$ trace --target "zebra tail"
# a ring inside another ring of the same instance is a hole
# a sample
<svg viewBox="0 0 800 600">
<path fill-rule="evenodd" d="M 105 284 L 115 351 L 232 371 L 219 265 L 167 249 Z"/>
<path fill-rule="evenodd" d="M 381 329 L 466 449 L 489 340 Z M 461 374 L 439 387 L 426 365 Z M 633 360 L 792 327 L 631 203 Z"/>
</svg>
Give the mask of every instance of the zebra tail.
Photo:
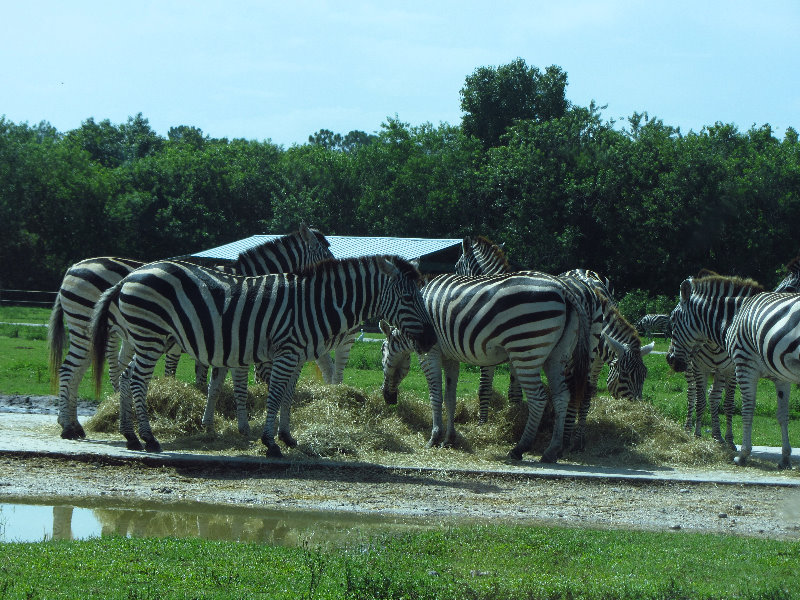
<svg viewBox="0 0 800 600">
<path fill-rule="evenodd" d="M 65 339 L 65 330 L 63 316 L 63 308 L 61 302 L 61 296 L 59 291 L 56 297 L 49 320 L 48 330 L 49 367 L 51 390 L 54 394 L 58 391 L 59 379 L 58 375 L 60 366 L 62 361 L 62 355 Z"/>
<path fill-rule="evenodd" d="M 569 380 L 571 385 L 570 394 L 572 400 L 576 406 L 581 406 L 587 393 L 589 383 L 591 330 L 589 317 L 582 303 L 571 293 L 568 301 L 573 318 L 578 318 L 578 329 L 577 336 L 571 359 L 573 375 Z"/>
<path fill-rule="evenodd" d="M 90 326 L 91 335 L 90 350 L 95 390 L 95 394 L 98 398 L 101 393 L 103 373 L 106 357 L 106 348 L 109 340 L 110 320 L 109 308 L 118 298 L 122 282 L 121 281 L 104 292 L 96 303 L 93 313 Z"/>
</svg>

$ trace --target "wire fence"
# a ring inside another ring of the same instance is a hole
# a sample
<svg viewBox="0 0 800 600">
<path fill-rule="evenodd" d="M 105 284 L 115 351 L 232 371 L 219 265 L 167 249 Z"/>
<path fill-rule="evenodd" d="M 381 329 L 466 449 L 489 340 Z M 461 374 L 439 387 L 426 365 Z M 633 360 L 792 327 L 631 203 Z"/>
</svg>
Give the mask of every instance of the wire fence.
<svg viewBox="0 0 800 600">
<path fill-rule="evenodd" d="M 28 290 L 4 289 L 0 289 L 0 306 L 23 306 L 46 307 L 52 307 L 54 301 L 57 293 L 52 291 Z"/>
</svg>

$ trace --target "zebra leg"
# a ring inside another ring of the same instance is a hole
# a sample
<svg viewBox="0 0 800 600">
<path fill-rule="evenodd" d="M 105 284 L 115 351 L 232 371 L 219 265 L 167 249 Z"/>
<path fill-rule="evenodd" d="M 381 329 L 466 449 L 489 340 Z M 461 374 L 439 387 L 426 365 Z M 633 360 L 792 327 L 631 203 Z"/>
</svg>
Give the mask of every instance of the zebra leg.
<svg viewBox="0 0 800 600">
<path fill-rule="evenodd" d="M 692 363 L 690 363 L 685 375 L 687 386 L 687 415 L 684 427 L 687 434 L 691 434 L 692 430 L 694 427 L 694 418 L 696 399 L 696 383 L 695 381 L 697 374 Z"/>
<path fill-rule="evenodd" d="M 111 379 L 112 386 L 115 392 L 119 392 L 119 382 L 122 374 L 130 363 L 133 357 L 134 350 L 132 345 L 127 341 L 123 339 L 121 342 L 118 355 L 113 358 L 113 364 L 116 366 L 112 366 L 112 358 L 108 354 L 109 370 L 109 375 Z M 114 340 L 116 336 L 112 328 L 109 332 L 109 336 L 112 347 L 115 345 L 112 340 Z"/>
<path fill-rule="evenodd" d="M 59 369 L 59 415 L 57 421 L 62 427 L 61 438 L 66 439 L 77 439 L 85 437 L 85 433 L 77 418 L 77 393 L 79 385 L 89 365 L 88 346 L 83 344 L 78 332 L 70 334 L 70 343 L 69 350 Z"/>
<path fill-rule="evenodd" d="M 334 366 L 333 375 L 331 383 L 338 384 L 343 383 L 343 376 L 344 370 L 348 362 L 351 351 L 357 336 L 357 332 L 353 331 L 335 348 Z"/>
<path fill-rule="evenodd" d="M 726 428 L 725 441 L 728 447 L 735 451 L 737 449 L 734 441 L 732 428 L 735 400 L 736 380 L 734 376 L 727 375 L 724 396 L 724 403 L 723 407 L 726 415 Z"/>
<path fill-rule="evenodd" d="M 758 378 L 758 374 L 746 364 L 742 362 L 736 364 L 736 378 L 739 385 L 742 398 L 742 442 L 739 454 L 733 459 L 736 465 L 745 466 L 752 450 L 752 427 Z"/>
<path fill-rule="evenodd" d="M 144 450 L 141 442 L 136 435 L 132 418 L 133 414 L 133 403 L 131 391 L 131 374 L 133 367 L 132 361 L 121 375 L 119 381 L 120 391 L 119 389 L 120 401 L 119 428 L 121 434 L 126 438 L 127 442 L 126 447 L 130 450 Z"/>
<path fill-rule="evenodd" d="M 442 394 L 442 357 L 437 345 L 437 347 L 425 355 L 420 355 L 419 360 L 420 366 L 426 378 L 429 390 L 429 397 L 432 413 L 432 425 L 431 436 L 426 447 L 433 447 L 438 445 L 443 441 Z"/>
<path fill-rule="evenodd" d="M 249 366 L 233 369 L 231 373 L 233 382 L 235 406 L 236 407 L 237 423 L 238 430 L 241 435 L 246 436 L 250 436 L 250 428 L 248 420 L 247 403 L 248 378 L 249 374 Z"/>
<path fill-rule="evenodd" d="M 198 389 L 203 390 L 207 389 L 208 381 L 208 372 L 209 368 L 208 366 L 196 361 L 195 364 L 195 384 Z"/>
<path fill-rule="evenodd" d="M 778 469 L 791 469 L 791 447 L 788 434 L 789 408 L 789 404 L 791 385 L 789 382 L 777 382 L 776 380 L 775 384 L 777 396 L 777 405 L 776 416 L 781 430 L 782 440 L 782 457 L 778 465 Z"/>
<path fill-rule="evenodd" d="M 451 446 L 455 443 L 457 436 L 455 428 L 456 396 L 460 365 L 458 361 L 447 359 L 442 359 L 442 365 L 445 375 L 445 387 L 444 400 L 447 412 L 447 425 L 446 430 L 442 444 L 444 446 Z"/>
<path fill-rule="evenodd" d="M 278 430 L 278 439 L 284 442 L 287 447 L 292 448 L 297 447 L 297 440 L 291 435 L 290 418 L 290 414 L 293 397 L 297 382 L 301 372 L 302 366 L 299 363 L 296 369 L 289 381 L 285 389 L 281 403 L 281 408 L 279 425 Z"/>
<path fill-rule="evenodd" d="M 216 403 L 220 390 L 228 371 L 226 367 L 215 367 L 212 371 L 211 379 L 209 381 L 207 391 L 207 401 L 202 422 L 204 428 L 206 432 L 213 435 L 215 431 L 214 420 Z"/>
<path fill-rule="evenodd" d="M 292 354 L 278 356 L 274 358 L 268 387 L 267 408 L 267 414 L 264 428 L 261 438 L 262 443 L 267 447 L 267 457 L 282 458 L 282 453 L 275 440 L 275 422 L 278 412 L 281 407 L 284 395 L 289 382 L 298 366 L 301 365 L 299 356 Z"/>
<path fill-rule="evenodd" d="M 179 346 L 174 346 L 165 354 L 165 366 L 164 377 L 175 378 L 181 353 Z"/>
<path fill-rule="evenodd" d="M 702 438 L 702 424 L 705 413 L 707 400 L 705 387 L 706 383 L 706 374 L 697 373 L 695 383 L 695 419 L 694 436 L 698 438 Z"/>
<path fill-rule="evenodd" d="M 335 382 L 333 380 L 334 376 L 334 361 L 330 354 L 326 352 L 316 359 L 316 364 L 321 371 L 323 380 L 327 384 L 331 384 Z"/>
<path fill-rule="evenodd" d="M 139 436 L 145 441 L 145 451 L 150 452 L 162 452 L 161 446 L 153 434 L 151 429 L 147 412 L 146 399 L 147 390 L 158 358 L 164 353 L 164 347 L 146 355 L 137 353 L 131 363 L 132 368 L 130 372 L 130 391 L 136 411 Z"/>
<path fill-rule="evenodd" d="M 712 385 L 708 393 L 708 399 L 711 417 L 712 427 L 712 438 L 720 443 L 724 443 L 721 432 L 719 418 L 719 407 L 722 401 L 722 396 L 724 389 L 726 383 L 723 376 L 718 373 L 714 373 Z"/>
<path fill-rule="evenodd" d="M 549 382 L 554 413 L 554 419 L 553 430 L 550 444 L 543 454 L 540 460 L 544 463 L 555 463 L 562 454 L 563 450 L 564 428 L 567 406 L 570 401 L 570 390 L 563 373 L 563 365 L 558 361 L 548 361 L 545 366 L 545 371 Z"/>
<path fill-rule="evenodd" d="M 522 459 L 523 453 L 530 450 L 539 426 L 547 401 L 544 391 L 538 367 L 529 369 L 517 367 L 517 374 L 525 394 L 528 406 L 528 414 L 526 424 L 522 435 L 519 441 L 509 453 L 509 457 L 518 460 Z"/>
<path fill-rule="evenodd" d="M 523 399 L 523 392 L 516 373 L 512 365 L 509 365 L 510 377 L 508 392 L 508 399 L 509 403 L 521 403 Z"/>
<path fill-rule="evenodd" d="M 480 378 L 478 394 L 479 400 L 479 424 L 485 424 L 488 419 L 488 411 L 493 391 L 493 380 L 495 369 L 492 365 L 480 368 Z"/>
</svg>

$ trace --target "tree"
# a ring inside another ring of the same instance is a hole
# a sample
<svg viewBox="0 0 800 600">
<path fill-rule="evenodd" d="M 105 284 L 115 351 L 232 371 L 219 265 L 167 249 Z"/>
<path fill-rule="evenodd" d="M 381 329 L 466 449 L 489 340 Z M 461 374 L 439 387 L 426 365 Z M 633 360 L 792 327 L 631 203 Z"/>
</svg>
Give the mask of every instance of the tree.
<svg viewBox="0 0 800 600">
<path fill-rule="evenodd" d="M 504 133 L 517 120 L 526 119 L 545 121 L 563 116 L 569 107 L 565 94 L 567 74 L 554 64 L 547 68 L 544 74 L 535 67 L 528 67 L 523 59 L 519 58 L 511 63 L 496 68 L 483 66 L 466 78 L 465 86 L 461 90 L 461 107 L 464 112 L 462 123 L 464 133 L 479 138 L 486 148 L 498 146 Z"/>
</svg>

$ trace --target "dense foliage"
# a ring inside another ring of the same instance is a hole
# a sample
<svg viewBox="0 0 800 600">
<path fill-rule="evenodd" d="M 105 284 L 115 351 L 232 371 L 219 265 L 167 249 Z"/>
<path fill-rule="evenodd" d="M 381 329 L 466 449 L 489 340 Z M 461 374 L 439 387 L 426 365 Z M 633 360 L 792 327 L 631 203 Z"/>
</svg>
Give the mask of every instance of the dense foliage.
<svg viewBox="0 0 800 600">
<path fill-rule="evenodd" d="M 141 113 L 120 125 L 89 119 L 78 129 L 61 134 L 46 122 L 35 125 L 0 120 L 0 288 L 56 289 L 65 268 L 79 259 L 108 254 L 153 259 L 192 253 L 258 233 L 287 233 L 304 220 L 328 234 L 451 237 L 482 234 L 505 244 L 509 256 L 522 266 L 554 272 L 585 265 L 610 277 L 620 292 L 636 289 L 674 297 L 679 281 L 703 267 L 753 277 L 770 287 L 799 248 L 796 234 L 800 218 L 800 142 L 794 128 L 777 140 L 769 124 L 743 131 L 730 124 L 717 123 L 687 134 L 645 114 L 633 114 L 623 128 L 603 120 L 599 106 L 579 107 L 565 100 L 566 74 L 555 66 L 542 72 L 518 60 L 502 67 L 476 69 L 461 91 L 463 123 L 413 126 L 389 117 L 374 136 L 357 130 L 344 135 L 321 129 L 305 144 L 284 148 L 269 141 L 212 139 L 193 126 L 172 127 L 166 139 L 153 131 Z"/>
</svg>

